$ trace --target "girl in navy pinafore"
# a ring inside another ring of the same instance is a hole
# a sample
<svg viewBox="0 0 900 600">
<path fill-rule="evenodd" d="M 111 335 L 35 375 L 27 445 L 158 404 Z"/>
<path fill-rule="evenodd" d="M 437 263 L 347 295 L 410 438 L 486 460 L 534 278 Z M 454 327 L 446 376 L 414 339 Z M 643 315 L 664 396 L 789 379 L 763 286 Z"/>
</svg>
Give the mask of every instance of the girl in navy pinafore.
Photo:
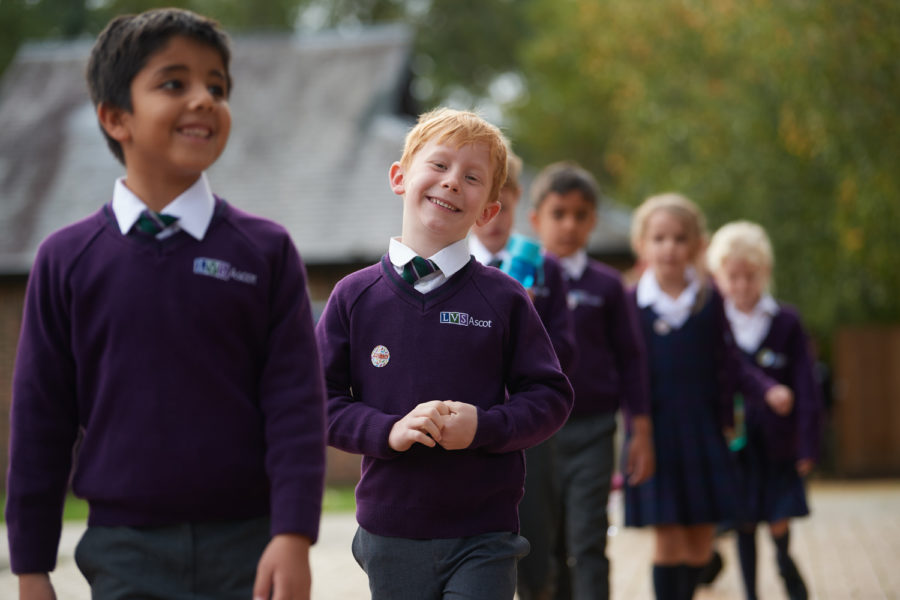
<svg viewBox="0 0 900 600">
<path fill-rule="evenodd" d="M 773 263 L 771 244 L 763 228 L 754 223 L 739 221 L 724 225 L 713 237 L 708 255 L 709 266 L 726 298 L 726 311 L 738 345 L 752 364 L 772 378 L 790 387 L 795 395 L 792 405 L 769 405 L 760 398 L 747 398 L 745 405 L 746 444 L 736 454 L 740 479 L 738 531 L 738 551 L 747 600 L 756 599 L 756 528 L 758 523 L 767 522 L 775 545 L 777 564 L 790 600 L 802 600 L 809 596 L 801 575 L 789 553 L 789 519 L 809 515 L 803 478 L 810 472 L 818 456 L 822 407 L 820 392 L 815 380 L 808 338 L 797 313 L 793 308 L 776 302 L 767 291 Z"/>
<path fill-rule="evenodd" d="M 646 269 L 632 295 L 639 312 L 648 355 L 651 390 L 651 406 L 657 465 L 655 475 L 640 486 L 625 485 L 625 525 L 655 527 L 654 587 L 658 600 L 692 598 L 699 573 L 711 556 L 715 524 L 737 517 L 737 481 L 734 463 L 727 446 L 725 432 L 733 426 L 733 395 L 737 388 L 776 398 L 790 391 L 745 366 L 731 334 L 721 296 L 704 275 L 699 263 L 705 239 L 705 220 L 696 205 L 679 194 L 666 194 L 649 198 L 637 209 L 632 222 L 632 245 Z"/>
</svg>

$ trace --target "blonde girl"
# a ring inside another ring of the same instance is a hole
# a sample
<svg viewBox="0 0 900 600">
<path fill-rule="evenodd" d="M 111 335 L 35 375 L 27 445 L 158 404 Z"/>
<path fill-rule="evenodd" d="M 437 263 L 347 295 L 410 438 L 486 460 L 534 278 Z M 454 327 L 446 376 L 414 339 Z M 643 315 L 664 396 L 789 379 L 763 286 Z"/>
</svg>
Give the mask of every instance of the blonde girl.
<svg viewBox="0 0 900 600">
<path fill-rule="evenodd" d="M 647 351 L 651 390 L 651 408 L 657 463 L 656 474 L 641 486 L 626 485 L 626 526 L 653 526 L 655 533 L 653 580 L 657 599 L 663 600 L 692 599 L 700 571 L 710 558 L 716 524 L 736 517 L 736 471 L 726 443 L 725 432 L 733 426 L 733 394 L 738 388 L 778 402 L 791 392 L 746 365 L 732 338 L 722 298 L 705 273 L 702 260 L 707 237 L 704 215 L 694 203 L 680 194 L 669 193 L 650 197 L 633 214 L 632 245 L 645 269 L 631 297 L 638 310 Z"/>
<path fill-rule="evenodd" d="M 768 290 L 774 261 L 770 240 L 762 227 L 746 220 L 725 224 L 713 236 L 707 256 L 707 263 L 725 299 L 725 309 L 738 346 L 755 367 L 792 389 L 794 402 L 770 405 L 759 398 L 748 397 L 745 402 L 746 445 L 736 453 L 740 479 L 738 531 L 738 552 L 747 600 L 756 600 L 756 526 L 767 521 L 775 547 L 777 565 L 790 600 L 805 600 L 808 595 L 803 579 L 789 553 L 789 518 L 809 515 L 803 479 L 810 472 L 818 456 L 822 401 L 814 376 L 808 336 L 795 309 L 774 299 Z"/>
</svg>

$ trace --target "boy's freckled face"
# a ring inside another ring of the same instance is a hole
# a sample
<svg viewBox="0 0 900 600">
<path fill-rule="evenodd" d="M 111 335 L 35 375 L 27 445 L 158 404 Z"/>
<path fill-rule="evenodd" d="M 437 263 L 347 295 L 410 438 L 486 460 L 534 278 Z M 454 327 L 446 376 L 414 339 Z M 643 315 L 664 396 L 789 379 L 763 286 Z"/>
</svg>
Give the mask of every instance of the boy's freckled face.
<svg viewBox="0 0 900 600">
<path fill-rule="evenodd" d="M 419 150 L 405 169 L 397 163 L 391 169 L 392 191 L 403 196 L 403 241 L 407 244 L 442 247 L 464 238 L 473 225 L 486 223 L 493 215 L 498 203 L 488 204 L 492 182 L 492 165 L 488 146 L 480 143 L 464 145 L 458 148 L 429 141 Z"/>
<path fill-rule="evenodd" d="M 228 79 L 221 56 L 213 47 L 183 36 L 176 36 L 150 58 L 131 83 L 132 112 L 122 111 L 121 117 L 125 138 L 121 141 L 129 173 L 138 172 L 151 176 L 195 178 L 216 161 L 224 149 L 230 132 L 231 118 L 228 102 Z"/>
<path fill-rule="evenodd" d="M 532 226 L 544 247 L 549 251 L 559 257 L 567 257 L 586 247 L 591 233 L 596 223 L 596 213 L 594 205 L 586 199 L 580 191 L 574 190 L 564 194 L 551 192 L 542 200 L 537 209 L 531 213 Z"/>
</svg>

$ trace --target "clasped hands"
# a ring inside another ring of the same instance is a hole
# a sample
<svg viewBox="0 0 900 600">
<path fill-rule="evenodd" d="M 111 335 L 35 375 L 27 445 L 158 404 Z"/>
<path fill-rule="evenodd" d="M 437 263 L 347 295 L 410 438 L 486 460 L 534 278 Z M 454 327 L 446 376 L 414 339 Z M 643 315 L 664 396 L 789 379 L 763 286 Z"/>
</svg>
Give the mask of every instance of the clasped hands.
<svg viewBox="0 0 900 600">
<path fill-rule="evenodd" d="M 404 452 L 417 442 L 429 447 L 439 444 L 448 451 L 467 448 L 473 441 L 477 428 L 477 410 L 474 405 L 450 400 L 441 401 L 435 400 L 420 404 L 394 424 L 389 435 L 389 446 L 395 451 Z"/>
</svg>

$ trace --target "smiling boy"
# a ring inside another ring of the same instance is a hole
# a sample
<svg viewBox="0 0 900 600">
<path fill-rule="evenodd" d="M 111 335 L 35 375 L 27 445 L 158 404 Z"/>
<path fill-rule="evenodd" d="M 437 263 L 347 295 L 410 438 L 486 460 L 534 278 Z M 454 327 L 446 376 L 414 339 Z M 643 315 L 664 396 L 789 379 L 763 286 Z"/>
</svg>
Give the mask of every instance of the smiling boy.
<svg viewBox="0 0 900 600">
<path fill-rule="evenodd" d="M 13 383 L 7 517 L 12 571 L 19 574 L 20 598 L 53 598 L 49 572 L 55 567 L 63 501 L 70 476 L 75 494 L 90 502 L 88 528 L 76 550 L 76 562 L 91 585 L 93 598 L 220 598 L 310 597 L 308 549 L 317 536 L 324 476 L 324 388 L 313 331 L 303 265 L 286 231 L 277 224 L 240 212 L 212 193 L 204 172 L 222 153 L 230 132 L 228 39 L 213 21 L 187 11 L 163 9 L 113 19 L 96 40 L 88 67 L 88 81 L 101 129 L 114 155 L 125 165 L 125 176 L 115 183 L 111 202 L 89 217 L 50 236 L 39 249 L 29 281 Z"/>
<path fill-rule="evenodd" d="M 466 236 L 471 226 L 488 222 L 499 210 L 497 198 L 506 175 L 506 150 L 501 132 L 473 113 L 441 108 L 423 115 L 408 135 L 401 160 L 389 168 L 391 190 L 403 197 L 402 237 L 391 239 L 388 253 L 376 264 L 350 275 L 336 285 L 316 329 L 326 375 L 329 444 L 363 456 L 361 479 L 356 491 L 359 528 L 353 542 L 353 555 L 368 575 L 373 600 L 438 599 L 450 596 L 489 600 L 513 599 L 516 579 L 516 561 L 527 552 L 528 543 L 518 535 L 517 505 L 522 495 L 524 476 L 523 450 L 546 439 L 563 424 L 572 404 L 571 387 L 560 369 L 553 347 L 524 288 L 499 270 L 483 266 L 469 256 Z"/>
</svg>

